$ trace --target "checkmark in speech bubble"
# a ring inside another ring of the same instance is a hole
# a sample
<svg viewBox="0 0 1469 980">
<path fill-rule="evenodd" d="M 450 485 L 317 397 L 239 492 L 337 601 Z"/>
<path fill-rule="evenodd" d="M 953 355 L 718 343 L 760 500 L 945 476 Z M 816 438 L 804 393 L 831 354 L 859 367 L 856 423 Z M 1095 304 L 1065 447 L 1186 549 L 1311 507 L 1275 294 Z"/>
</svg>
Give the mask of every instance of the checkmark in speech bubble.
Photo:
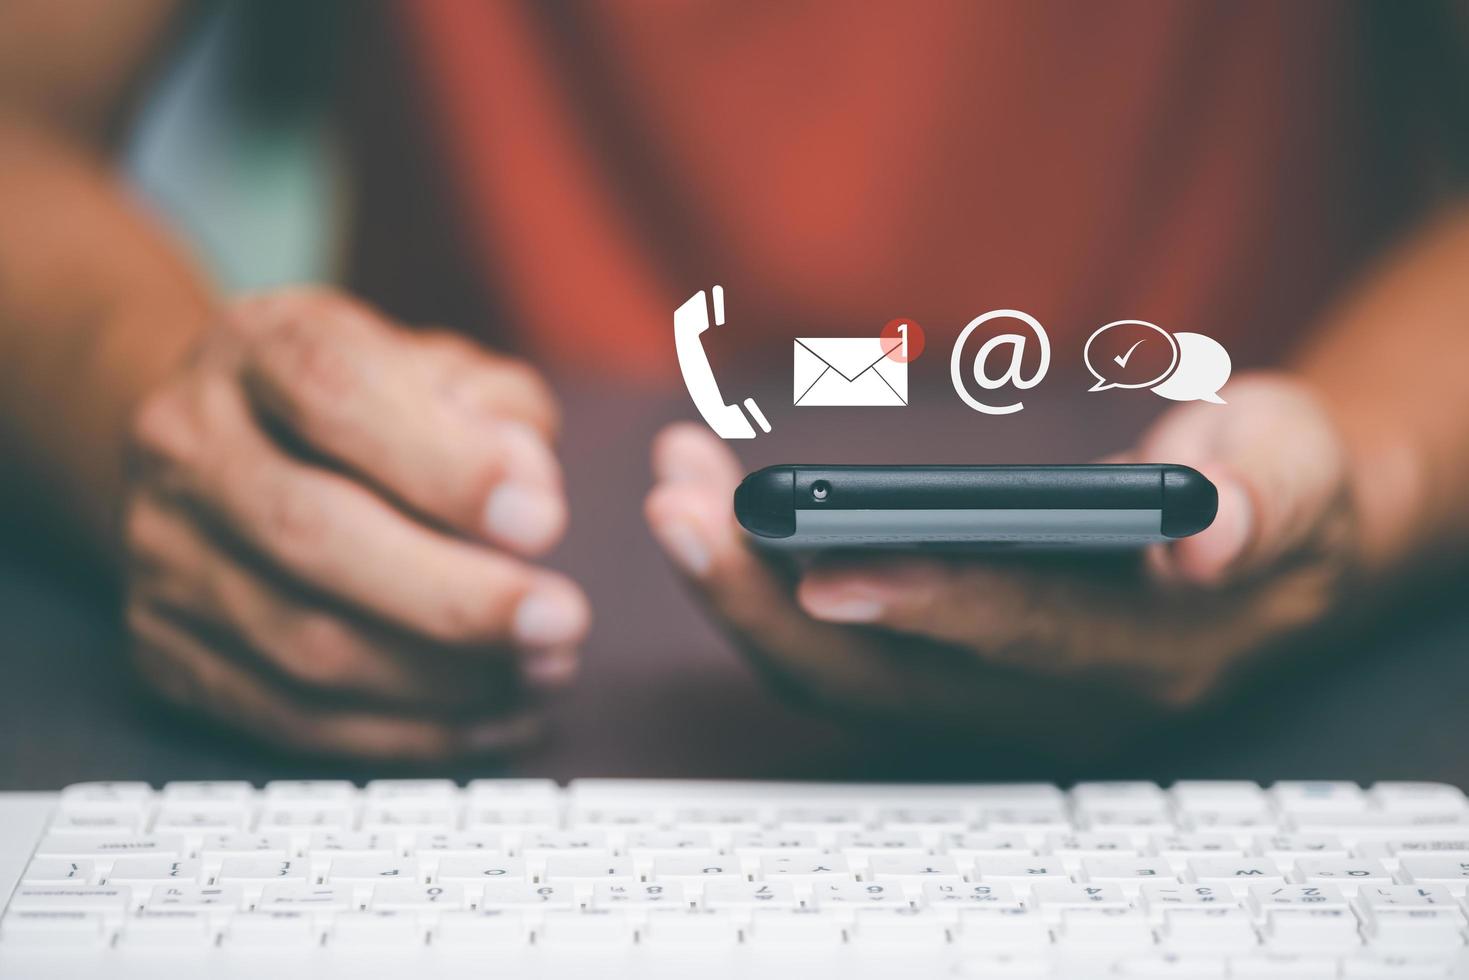
<svg viewBox="0 0 1469 980">
<path fill-rule="evenodd" d="M 1152 387 L 1170 376 L 1179 362 L 1179 347 L 1172 334 L 1153 323 L 1139 320 L 1119 320 L 1102 326 L 1089 337 L 1084 350 L 1084 359 L 1087 369 L 1098 381 L 1088 390 L 1099 391 L 1113 388 L 1132 389 Z"/>
</svg>

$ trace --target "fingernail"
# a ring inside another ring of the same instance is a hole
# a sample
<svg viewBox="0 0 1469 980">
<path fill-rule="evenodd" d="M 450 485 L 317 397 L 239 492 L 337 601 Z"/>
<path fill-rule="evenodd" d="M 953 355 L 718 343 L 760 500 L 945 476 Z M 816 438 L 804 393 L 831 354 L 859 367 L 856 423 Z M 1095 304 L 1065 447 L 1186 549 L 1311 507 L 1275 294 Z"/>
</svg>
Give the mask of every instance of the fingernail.
<svg viewBox="0 0 1469 980">
<path fill-rule="evenodd" d="M 540 552 L 553 545 L 562 528 L 564 513 L 563 507 L 553 491 L 545 487 L 523 485 L 513 482 L 505 482 L 492 491 L 487 501 L 485 511 L 485 526 L 488 533 L 495 539 L 527 552 Z"/>
<path fill-rule="evenodd" d="M 575 676 L 578 666 L 578 658 L 576 652 L 569 648 L 538 649 L 529 653 L 523 662 L 523 671 L 528 682 L 537 687 L 551 688 L 564 686 Z"/>
<path fill-rule="evenodd" d="M 564 647 L 579 642 L 587 628 L 588 614 L 585 602 L 578 593 L 564 585 L 541 586 L 521 599 L 515 612 L 512 626 L 514 638 L 522 646 L 532 648 Z"/>
<path fill-rule="evenodd" d="M 869 591 L 849 588 L 833 588 L 809 587 L 802 590 L 800 598 L 803 608 L 815 618 L 835 622 L 858 623 L 877 621 L 885 611 L 886 604 Z"/>
<path fill-rule="evenodd" d="M 706 574 L 711 564 L 710 552 L 699 532 L 689 523 L 682 521 L 675 521 L 658 525 L 658 536 L 663 546 L 677 565 L 688 575 L 698 578 Z"/>
</svg>

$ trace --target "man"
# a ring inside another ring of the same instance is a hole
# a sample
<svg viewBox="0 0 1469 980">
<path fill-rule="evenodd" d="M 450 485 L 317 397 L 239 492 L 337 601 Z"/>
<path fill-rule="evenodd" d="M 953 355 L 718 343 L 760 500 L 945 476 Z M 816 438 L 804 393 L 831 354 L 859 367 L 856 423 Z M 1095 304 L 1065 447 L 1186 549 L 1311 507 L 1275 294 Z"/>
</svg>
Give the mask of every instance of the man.
<svg viewBox="0 0 1469 980">
<path fill-rule="evenodd" d="M 667 377 L 669 311 L 712 270 L 744 283 L 745 322 L 870 320 L 920 298 L 945 323 L 974 314 L 978 281 L 995 285 L 1069 341 L 1117 314 L 1190 325 L 1277 369 L 1236 375 L 1226 408 L 1190 404 L 1167 411 L 1128 455 L 1198 466 L 1220 487 L 1220 513 L 1209 531 L 1149 554 L 1146 579 L 1097 578 L 1080 570 L 1003 568 L 975 560 L 910 560 L 815 568 L 793 585 L 742 546 L 729 510 L 738 468 L 726 448 L 699 427 L 673 426 L 655 444 L 649 527 L 707 605 L 763 669 L 830 707 L 880 714 L 920 712 L 962 728 L 978 717 L 1008 732 L 1045 739 L 1044 709 L 1089 689 L 1112 731 L 1203 701 L 1246 662 L 1437 549 L 1462 548 L 1469 517 L 1454 493 L 1469 474 L 1469 394 L 1458 378 L 1469 347 L 1469 212 L 1410 179 L 1417 148 L 1388 143 L 1362 103 L 1372 56 L 1359 42 L 1366 11 L 1333 4 L 1053 4 L 556 6 L 423 0 L 364 11 L 388 20 L 411 68 L 402 80 L 428 120 L 471 264 L 525 358 Z M 31 0 L 0 9 L 0 419 L 28 480 L 117 561 L 139 671 L 166 698 L 278 743 L 324 752 L 417 759 L 508 747 L 535 731 L 525 694 L 569 681 L 591 614 L 577 582 L 537 565 L 567 521 L 554 442 L 559 408 L 535 368 L 450 332 L 412 330 L 363 302 L 321 288 L 224 298 L 120 186 L 108 154 L 139 76 L 181 13 L 169 0 L 61 5 Z"/>
</svg>

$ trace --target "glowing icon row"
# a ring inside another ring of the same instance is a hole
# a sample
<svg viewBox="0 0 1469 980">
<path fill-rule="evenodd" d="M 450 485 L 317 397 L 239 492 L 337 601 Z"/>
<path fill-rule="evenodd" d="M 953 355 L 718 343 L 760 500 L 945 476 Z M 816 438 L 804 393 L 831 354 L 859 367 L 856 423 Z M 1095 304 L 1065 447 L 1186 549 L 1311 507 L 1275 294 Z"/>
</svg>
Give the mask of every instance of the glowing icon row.
<svg viewBox="0 0 1469 980">
<path fill-rule="evenodd" d="M 1161 397 L 1179 401 L 1200 400 L 1224 404 L 1219 392 L 1230 376 L 1231 362 L 1225 347 L 1206 335 L 1184 332 L 1173 333 L 1144 320 L 1118 320 L 1098 328 L 1088 338 L 1082 355 L 1087 369 L 1098 380 L 1088 391 L 1148 388 Z M 798 407 L 864 406 L 899 407 L 908 405 L 908 363 L 923 351 L 923 330 L 910 320 L 892 320 L 877 337 L 800 337 L 793 343 L 793 404 Z M 950 354 L 950 377 L 956 393 L 965 406 L 988 415 L 1009 415 L 1025 408 L 1021 399 L 999 400 L 988 394 L 1006 389 L 1026 391 L 1042 382 L 1052 362 L 1049 334 L 1037 319 L 1019 310 L 1000 309 L 975 317 L 961 331 Z M 750 439 L 772 427 L 752 396 L 737 404 L 724 402 L 700 337 L 711 327 L 725 324 L 724 291 L 718 284 L 689 298 L 674 312 L 675 344 L 680 369 L 695 406 L 716 434 L 725 439 Z M 998 329 L 1010 320 L 1025 326 L 1025 332 Z M 1035 344 L 1037 357 L 1027 358 L 1030 345 Z M 980 390 L 971 392 L 969 380 Z"/>
</svg>

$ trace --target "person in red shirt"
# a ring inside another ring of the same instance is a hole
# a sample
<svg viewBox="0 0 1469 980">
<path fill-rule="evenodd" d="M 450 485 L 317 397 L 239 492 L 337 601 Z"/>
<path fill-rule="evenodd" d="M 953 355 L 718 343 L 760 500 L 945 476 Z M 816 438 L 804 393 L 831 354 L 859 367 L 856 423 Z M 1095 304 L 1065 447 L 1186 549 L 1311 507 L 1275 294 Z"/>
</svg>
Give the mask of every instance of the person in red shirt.
<svg viewBox="0 0 1469 980">
<path fill-rule="evenodd" d="M 470 268 L 517 358 L 461 334 L 410 329 L 367 302 L 319 287 L 222 298 L 122 187 L 109 158 L 136 79 L 180 12 L 171 0 L 57 5 L 23 0 L 0 12 L 0 424 L 17 466 L 121 571 L 138 670 L 164 697 L 276 742 L 328 752 L 419 759 L 507 746 L 536 730 L 521 691 L 566 683 L 591 616 L 579 584 L 536 563 L 561 535 L 568 515 L 553 442 L 559 407 L 534 362 L 670 381 L 669 315 L 695 284 L 738 280 L 745 323 L 840 325 L 923 302 L 923 319 L 958 323 L 974 314 L 978 274 L 1073 344 L 1114 312 L 1183 324 L 1227 342 L 1240 365 L 1227 406 L 1180 405 L 1162 415 L 1128 456 L 1198 465 L 1220 486 L 1220 514 L 1208 531 L 1148 554 L 1149 577 L 1126 588 L 1071 572 L 916 559 L 813 569 L 792 586 L 742 545 L 728 503 L 740 470 L 726 447 L 698 426 L 674 425 L 653 446 L 656 483 L 645 504 L 650 529 L 711 610 L 767 670 L 837 706 L 926 714 L 963 727 L 976 717 L 1040 738 L 1034 707 L 1086 685 L 1112 694 L 1117 718 L 1196 705 L 1259 649 L 1340 607 L 1352 581 L 1380 582 L 1467 538 L 1469 513 L 1446 489 L 1469 479 L 1469 392 L 1457 378 L 1469 349 L 1469 219 L 1450 180 L 1433 180 L 1431 139 L 1389 139 L 1374 105 L 1373 6 L 1324 3 L 555 4 L 438 0 L 372 5 L 397 46 L 392 83 L 416 108 Z M 1386 115 L 1417 118 L 1422 104 L 1395 102 Z M 1446 7 L 1438 42 L 1460 27 Z"/>
</svg>

